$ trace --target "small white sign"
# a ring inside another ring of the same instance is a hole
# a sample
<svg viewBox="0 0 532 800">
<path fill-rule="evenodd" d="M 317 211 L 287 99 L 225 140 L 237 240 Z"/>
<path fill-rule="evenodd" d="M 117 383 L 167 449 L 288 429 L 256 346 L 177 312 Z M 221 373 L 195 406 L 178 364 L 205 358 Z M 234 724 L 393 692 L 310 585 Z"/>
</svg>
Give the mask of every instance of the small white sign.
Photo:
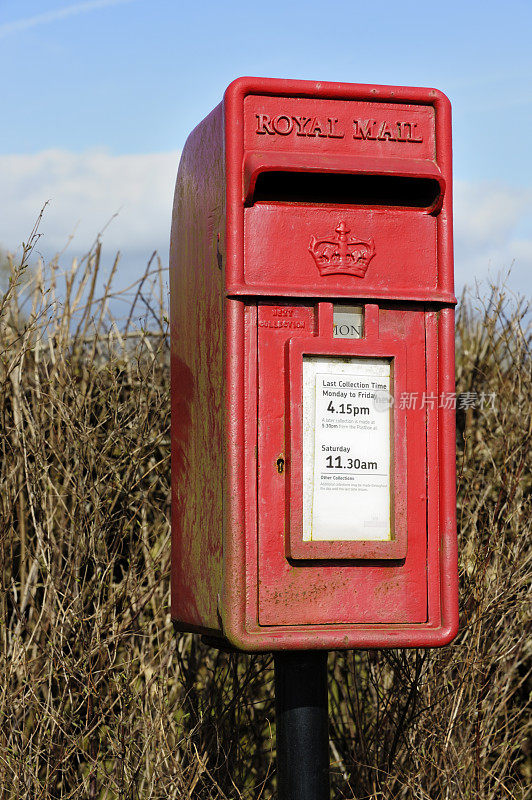
<svg viewBox="0 0 532 800">
<path fill-rule="evenodd" d="M 308 357 L 304 359 L 303 456 L 304 490 L 303 539 L 307 541 L 331 541 L 388 540 L 392 538 L 391 515 L 391 470 L 390 413 L 388 400 L 390 396 L 390 362 L 385 359 Z"/>
<path fill-rule="evenodd" d="M 363 308 L 358 306 L 342 305 L 333 305 L 333 338 L 352 339 L 362 338 L 363 334 L 364 318 Z"/>
</svg>

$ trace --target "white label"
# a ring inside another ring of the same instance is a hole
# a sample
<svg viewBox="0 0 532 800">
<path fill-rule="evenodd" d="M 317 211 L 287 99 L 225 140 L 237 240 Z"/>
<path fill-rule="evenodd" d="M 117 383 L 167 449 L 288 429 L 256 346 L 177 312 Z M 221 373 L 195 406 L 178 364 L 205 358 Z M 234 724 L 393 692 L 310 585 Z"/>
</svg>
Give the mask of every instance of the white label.
<svg viewBox="0 0 532 800">
<path fill-rule="evenodd" d="M 333 338 L 352 339 L 362 338 L 363 334 L 364 315 L 363 308 L 358 306 L 339 305 L 335 304 L 333 307 Z"/>
<path fill-rule="evenodd" d="M 391 513 L 390 448 L 390 363 L 386 359 L 317 357 L 305 357 L 303 368 L 304 394 L 303 411 L 303 475 L 304 481 L 303 540 L 325 541 L 390 540 L 392 536 Z"/>
</svg>

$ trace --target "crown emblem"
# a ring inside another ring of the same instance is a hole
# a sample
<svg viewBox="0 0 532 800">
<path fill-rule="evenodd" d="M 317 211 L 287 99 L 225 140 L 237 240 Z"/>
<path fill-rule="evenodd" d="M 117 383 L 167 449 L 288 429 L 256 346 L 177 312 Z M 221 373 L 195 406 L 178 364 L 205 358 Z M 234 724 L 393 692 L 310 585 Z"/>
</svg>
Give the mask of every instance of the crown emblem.
<svg viewBox="0 0 532 800">
<path fill-rule="evenodd" d="M 312 255 L 321 275 L 338 274 L 345 274 L 363 278 L 370 263 L 375 254 L 375 249 L 373 239 L 362 240 L 356 237 L 349 237 L 350 230 L 345 222 L 341 221 L 335 229 L 336 236 L 320 239 L 312 235 L 309 246 L 309 251 Z"/>
</svg>

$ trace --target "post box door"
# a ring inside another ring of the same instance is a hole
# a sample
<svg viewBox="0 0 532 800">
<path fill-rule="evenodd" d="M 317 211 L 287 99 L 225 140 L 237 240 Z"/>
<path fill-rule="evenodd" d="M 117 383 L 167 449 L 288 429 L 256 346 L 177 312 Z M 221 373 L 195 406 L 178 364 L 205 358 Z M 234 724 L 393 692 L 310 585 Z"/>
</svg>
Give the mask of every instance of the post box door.
<svg viewBox="0 0 532 800">
<path fill-rule="evenodd" d="M 303 454 L 290 436 L 291 395 L 294 391 L 289 354 L 291 342 L 304 341 L 308 351 L 313 349 L 309 339 L 315 337 L 317 353 L 335 352 L 331 332 L 318 328 L 316 307 L 312 304 L 263 302 L 257 308 L 258 472 L 258 615 L 260 625 L 363 624 L 411 624 L 427 622 L 427 521 L 426 516 L 427 448 L 426 411 L 421 401 L 427 391 L 426 370 L 425 316 L 423 311 L 406 308 L 381 309 L 377 311 L 379 332 L 366 330 L 363 352 L 389 353 L 378 342 L 396 339 L 408 355 L 408 369 L 403 369 L 402 383 L 394 392 L 420 399 L 404 418 L 404 437 L 408 443 L 401 470 L 393 489 L 405 511 L 405 550 L 396 557 L 344 557 L 334 542 L 324 542 L 318 555 L 294 557 L 288 544 L 297 509 L 294 505 L 294 473 Z M 392 464 L 400 456 L 393 425 L 390 433 Z M 298 414 L 298 404 L 292 403 L 292 414 Z M 393 363 L 393 354 L 390 350 L 390 358 L 381 360 Z M 366 356 L 358 354 L 357 361 L 363 361 Z M 345 362 L 346 344 L 341 351 Z"/>
</svg>

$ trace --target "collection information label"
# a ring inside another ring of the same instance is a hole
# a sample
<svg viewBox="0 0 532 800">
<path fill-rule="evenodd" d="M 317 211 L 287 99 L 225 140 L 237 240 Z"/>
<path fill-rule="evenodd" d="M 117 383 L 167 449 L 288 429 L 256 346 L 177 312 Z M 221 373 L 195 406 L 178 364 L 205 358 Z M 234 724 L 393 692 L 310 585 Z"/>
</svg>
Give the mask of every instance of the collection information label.
<svg viewBox="0 0 532 800">
<path fill-rule="evenodd" d="M 390 540 L 392 536 L 390 476 L 391 461 L 389 396 L 391 387 L 390 364 L 387 360 L 355 358 L 342 361 L 333 359 L 314 359 L 304 372 L 304 540 Z"/>
</svg>

